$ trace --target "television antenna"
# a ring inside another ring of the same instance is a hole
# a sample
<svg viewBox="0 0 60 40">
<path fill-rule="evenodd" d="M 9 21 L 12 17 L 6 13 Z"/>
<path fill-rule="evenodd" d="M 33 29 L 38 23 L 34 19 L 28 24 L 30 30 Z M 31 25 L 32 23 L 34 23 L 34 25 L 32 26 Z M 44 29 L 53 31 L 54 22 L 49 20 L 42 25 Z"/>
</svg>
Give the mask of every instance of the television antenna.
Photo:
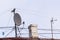
<svg viewBox="0 0 60 40">
<path fill-rule="evenodd" d="M 17 37 L 17 26 L 20 26 L 21 24 L 21 16 L 17 13 L 15 13 L 16 8 L 15 10 L 15 8 L 10 12 L 13 12 L 14 13 L 14 17 L 15 27 L 15 37 Z"/>
<path fill-rule="evenodd" d="M 57 19 L 54 20 L 52 17 L 51 22 L 51 28 L 52 40 L 53 40 L 53 25 L 54 21 L 57 21 Z"/>
<path fill-rule="evenodd" d="M 11 11 L 14 15 L 13 17 L 14 23 L 16 25 L 12 26 L 0 27 L 0 29 L 7 29 L 5 28 L 11 29 L 12 27 L 12 30 L 8 33 L 7 33 L 5 37 L 9 35 L 14 29 L 15 31 L 15 37 L 19 36 L 18 35 L 17 31 L 19 31 L 19 35 L 20 33 L 19 37 L 21 34 L 20 32 L 22 29 L 26 29 L 28 28 L 24 28 L 25 22 L 24 20 L 22 23 L 21 16 L 19 15 L 20 14 L 16 12 L 16 8 L 15 8 Z M 20 28 L 16 26 L 21 26 L 19 25 L 23 25 L 23 28 Z M 2 35 L 5 35 L 5 32 L 2 32 Z M 21 29 L 21 30 L 20 30 L 20 29 Z"/>
</svg>

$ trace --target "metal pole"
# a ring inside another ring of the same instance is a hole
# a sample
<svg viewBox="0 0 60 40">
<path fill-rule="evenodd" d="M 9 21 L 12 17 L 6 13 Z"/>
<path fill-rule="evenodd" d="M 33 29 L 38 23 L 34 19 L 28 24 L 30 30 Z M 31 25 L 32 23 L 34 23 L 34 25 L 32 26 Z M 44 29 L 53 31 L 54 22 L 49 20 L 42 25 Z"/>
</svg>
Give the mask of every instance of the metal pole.
<svg viewBox="0 0 60 40">
<path fill-rule="evenodd" d="M 17 37 L 17 28 L 15 23 L 15 37 Z"/>
<path fill-rule="evenodd" d="M 52 17 L 51 24 L 51 28 L 52 40 L 53 40 L 53 19 Z"/>
<path fill-rule="evenodd" d="M 15 25 L 15 37 L 17 37 L 17 31 L 16 22 Z M 13 12 L 15 16 L 15 11 L 15 9 L 16 11 L 15 7 L 11 12 Z"/>
</svg>

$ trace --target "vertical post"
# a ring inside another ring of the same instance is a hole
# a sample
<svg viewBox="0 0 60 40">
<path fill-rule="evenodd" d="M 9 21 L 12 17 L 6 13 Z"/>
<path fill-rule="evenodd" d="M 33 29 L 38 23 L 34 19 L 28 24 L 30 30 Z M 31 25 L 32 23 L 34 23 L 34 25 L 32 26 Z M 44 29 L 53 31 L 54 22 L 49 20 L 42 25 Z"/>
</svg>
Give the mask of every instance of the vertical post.
<svg viewBox="0 0 60 40">
<path fill-rule="evenodd" d="M 53 32 L 53 22 L 56 21 L 57 21 L 57 19 L 55 20 L 54 21 L 52 17 L 51 22 L 51 28 L 52 40 L 53 40 L 53 35 L 54 37 Z"/>
<path fill-rule="evenodd" d="M 15 23 L 15 37 L 17 37 L 17 28 Z"/>
<path fill-rule="evenodd" d="M 16 22 L 15 25 L 15 37 L 17 37 L 17 31 Z M 13 12 L 15 16 L 15 11 L 15 9 L 16 11 L 15 7 L 11 12 Z"/>
<path fill-rule="evenodd" d="M 51 24 L 51 28 L 52 40 L 53 40 L 53 19 L 52 17 Z"/>
</svg>

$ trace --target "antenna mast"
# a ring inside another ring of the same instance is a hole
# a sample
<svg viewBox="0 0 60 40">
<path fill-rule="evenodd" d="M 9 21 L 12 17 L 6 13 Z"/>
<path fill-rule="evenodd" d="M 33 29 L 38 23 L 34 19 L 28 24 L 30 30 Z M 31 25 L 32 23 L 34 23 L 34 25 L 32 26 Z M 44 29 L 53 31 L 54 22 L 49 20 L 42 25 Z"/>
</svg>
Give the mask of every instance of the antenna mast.
<svg viewBox="0 0 60 40">
<path fill-rule="evenodd" d="M 17 37 L 17 31 L 16 22 L 15 25 L 15 37 Z M 15 16 L 15 11 L 15 9 L 16 11 L 15 7 L 11 12 L 13 12 Z"/>
<path fill-rule="evenodd" d="M 58 21 L 57 20 L 53 20 L 53 17 L 51 20 L 51 28 L 52 40 L 53 40 L 53 25 L 54 21 Z"/>
<path fill-rule="evenodd" d="M 53 40 L 53 17 L 51 20 L 51 28 L 52 40 Z"/>
</svg>

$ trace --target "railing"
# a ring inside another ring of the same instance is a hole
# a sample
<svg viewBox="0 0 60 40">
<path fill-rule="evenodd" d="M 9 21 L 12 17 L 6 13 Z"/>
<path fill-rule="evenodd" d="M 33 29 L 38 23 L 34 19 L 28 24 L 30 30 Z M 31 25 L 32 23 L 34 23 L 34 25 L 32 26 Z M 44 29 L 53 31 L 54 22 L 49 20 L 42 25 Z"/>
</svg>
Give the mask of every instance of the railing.
<svg viewBox="0 0 60 40">
<path fill-rule="evenodd" d="M 43 35 L 42 37 L 46 37 L 46 36 L 44 36 L 44 35 L 49 34 L 51 35 L 51 29 L 38 29 L 38 34 L 39 36 Z M 0 30 L 5 30 L 6 29 L 12 30 L 9 33 L 5 34 L 5 37 L 8 36 L 11 32 L 14 31 L 14 26 L 10 26 L 10 27 L 0 27 Z M 28 28 L 19 28 L 19 30 L 18 31 L 19 33 L 18 33 L 19 35 L 28 35 L 29 36 L 29 32 L 24 33 L 24 30 L 28 30 Z M 60 29 L 53 29 L 53 34 L 58 34 L 58 35 L 60 34 Z M 43 31 L 42 33 L 41 31 Z M 47 31 L 49 31 L 47 32 Z M 22 30 L 23 30 L 23 31 Z M 22 32 L 21 31 L 22 31 Z M 23 32 L 23 33 L 22 33 Z"/>
</svg>

